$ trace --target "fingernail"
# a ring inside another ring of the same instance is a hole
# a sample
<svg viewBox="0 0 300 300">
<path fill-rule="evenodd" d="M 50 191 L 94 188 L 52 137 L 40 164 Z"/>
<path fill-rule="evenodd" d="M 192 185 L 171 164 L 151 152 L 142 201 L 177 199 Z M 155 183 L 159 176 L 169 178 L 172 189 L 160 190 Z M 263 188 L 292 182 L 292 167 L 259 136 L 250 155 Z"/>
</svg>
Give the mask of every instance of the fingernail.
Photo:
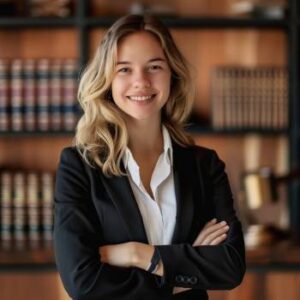
<svg viewBox="0 0 300 300">
<path fill-rule="evenodd" d="M 220 222 L 221 225 L 226 225 L 228 223 L 225 221 Z"/>
<path fill-rule="evenodd" d="M 210 221 L 214 223 L 218 220 L 215 218 L 214 218 Z"/>
</svg>

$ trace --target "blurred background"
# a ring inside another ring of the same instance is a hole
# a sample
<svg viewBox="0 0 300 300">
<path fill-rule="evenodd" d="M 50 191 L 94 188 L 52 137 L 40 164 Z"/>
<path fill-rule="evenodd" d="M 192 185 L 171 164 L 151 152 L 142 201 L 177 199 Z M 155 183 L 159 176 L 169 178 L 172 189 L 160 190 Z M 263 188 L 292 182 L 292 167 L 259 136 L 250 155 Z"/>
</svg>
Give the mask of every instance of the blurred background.
<svg viewBox="0 0 300 300">
<path fill-rule="evenodd" d="M 0 240 L 0 294 L 2 300 L 21 299 L 69 299 L 62 286 L 55 268 L 52 246 L 53 212 L 53 188 L 55 181 L 55 172 L 62 148 L 72 144 L 76 123 L 81 114 L 76 98 L 79 75 L 91 57 L 108 27 L 120 16 L 129 13 L 151 13 L 159 16 L 169 28 L 179 47 L 189 62 L 197 88 L 195 105 L 187 129 L 193 136 L 197 144 L 215 149 L 226 164 L 226 168 L 232 187 L 237 213 L 243 225 L 247 250 L 247 273 L 241 286 L 231 291 L 210 291 L 210 300 L 296 300 L 300 299 L 300 101 L 300 4 L 297 0 L 91 0 L 0 0 Z"/>
</svg>

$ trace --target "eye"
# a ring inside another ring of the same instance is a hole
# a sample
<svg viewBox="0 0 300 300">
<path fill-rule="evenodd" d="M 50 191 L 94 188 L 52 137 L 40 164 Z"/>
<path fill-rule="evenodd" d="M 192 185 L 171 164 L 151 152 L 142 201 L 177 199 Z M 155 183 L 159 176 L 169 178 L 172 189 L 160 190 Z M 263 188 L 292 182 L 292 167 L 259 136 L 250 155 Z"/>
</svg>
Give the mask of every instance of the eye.
<svg viewBox="0 0 300 300">
<path fill-rule="evenodd" d="M 119 69 L 116 71 L 119 73 L 127 73 L 131 70 L 127 67 L 124 67 Z"/>
<path fill-rule="evenodd" d="M 149 67 L 149 70 L 154 71 L 162 69 L 163 68 L 159 65 L 153 65 Z"/>
</svg>

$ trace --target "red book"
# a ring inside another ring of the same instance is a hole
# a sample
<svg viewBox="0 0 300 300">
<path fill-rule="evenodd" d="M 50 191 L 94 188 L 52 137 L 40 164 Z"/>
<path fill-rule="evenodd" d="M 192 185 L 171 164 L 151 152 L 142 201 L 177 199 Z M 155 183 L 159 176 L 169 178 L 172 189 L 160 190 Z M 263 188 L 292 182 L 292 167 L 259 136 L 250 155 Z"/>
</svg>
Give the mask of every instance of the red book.
<svg viewBox="0 0 300 300">
<path fill-rule="evenodd" d="M 9 103 L 10 77 L 10 66 L 9 61 L 4 59 L 0 59 L 0 131 L 7 131 L 10 129 L 9 122 Z"/>
<path fill-rule="evenodd" d="M 76 61 L 72 59 L 68 59 L 64 61 L 63 74 L 63 102 L 62 106 L 63 118 L 63 129 L 70 131 L 75 129 L 75 127 L 77 120 L 78 113 L 77 112 L 77 79 L 78 75 L 77 74 L 78 70 Z"/>
</svg>

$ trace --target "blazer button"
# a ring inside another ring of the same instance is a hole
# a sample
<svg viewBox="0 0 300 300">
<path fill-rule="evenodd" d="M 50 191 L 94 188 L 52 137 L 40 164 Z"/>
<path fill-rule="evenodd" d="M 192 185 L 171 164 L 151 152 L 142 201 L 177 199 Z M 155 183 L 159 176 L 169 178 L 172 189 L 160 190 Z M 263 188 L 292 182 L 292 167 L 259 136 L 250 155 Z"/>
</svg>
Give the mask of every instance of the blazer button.
<svg viewBox="0 0 300 300">
<path fill-rule="evenodd" d="M 189 283 L 189 279 L 191 279 L 187 276 L 184 276 L 183 279 L 184 284 L 185 283 Z"/>
<path fill-rule="evenodd" d="M 184 277 L 181 275 L 176 275 L 175 280 L 177 283 L 183 283 L 184 281 Z"/>
<path fill-rule="evenodd" d="M 192 276 L 188 279 L 191 279 L 189 280 L 192 285 L 194 285 L 198 282 L 198 278 L 196 276 Z"/>
</svg>

